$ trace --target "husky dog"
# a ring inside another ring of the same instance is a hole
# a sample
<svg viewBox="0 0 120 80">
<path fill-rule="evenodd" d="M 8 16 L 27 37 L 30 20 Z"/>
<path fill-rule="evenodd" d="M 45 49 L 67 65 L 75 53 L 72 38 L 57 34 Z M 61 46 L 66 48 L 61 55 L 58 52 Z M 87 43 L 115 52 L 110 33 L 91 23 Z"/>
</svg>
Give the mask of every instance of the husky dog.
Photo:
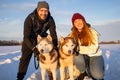
<svg viewBox="0 0 120 80">
<path fill-rule="evenodd" d="M 38 35 L 37 39 L 38 45 L 39 46 L 37 46 L 39 51 L 40 51 L 41 54 L 45 56 L 45 60 L 43 60 L 39 58 L 40 69 L 41 69 L 42 80 L 46 80 L 45 75 L 46 75 L 46 71 L 50 71 L 51 71 L 53 79 L 54 80 L 56 80 L 56 71 L 58 63 L 58 52 L 54 49 L 51 36 L 49 34 L 48 36 L 43 38 L 39 35 Z M 49 72 L 48 73 L 49 76 Z"/>
<path fill-rule="evenodd" d="M 66 73 L 65 69 L 67 68 L 69 73 L 70 79 L 70 80 L 74 80 L 73 75 L 73 61 L 75 50 L 77 45 L 74 39 L 70 37 L 65 37 L 65 38 L 61 36 L 59 42 L 59 52 L 60 56 L 59 60 L 60 66 L 60 76 L 61 80 L 64 80 L 65 78 Z"/>
</svg>

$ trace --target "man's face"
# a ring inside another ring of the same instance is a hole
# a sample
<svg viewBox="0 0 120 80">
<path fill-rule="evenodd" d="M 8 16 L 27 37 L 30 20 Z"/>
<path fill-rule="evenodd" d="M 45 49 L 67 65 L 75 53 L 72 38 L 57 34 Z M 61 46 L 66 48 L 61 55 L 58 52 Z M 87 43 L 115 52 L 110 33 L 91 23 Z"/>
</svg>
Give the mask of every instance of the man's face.
<svg viewBox="0 0 120 80">
<path fill-rule="evenodd" d="M 48 12 L 48 9 L 44 8 L 41 8 L 38 12 L 39 17 L 43 20 L 45 20 L 47 18 L 49 10 Z"/>
</svg>

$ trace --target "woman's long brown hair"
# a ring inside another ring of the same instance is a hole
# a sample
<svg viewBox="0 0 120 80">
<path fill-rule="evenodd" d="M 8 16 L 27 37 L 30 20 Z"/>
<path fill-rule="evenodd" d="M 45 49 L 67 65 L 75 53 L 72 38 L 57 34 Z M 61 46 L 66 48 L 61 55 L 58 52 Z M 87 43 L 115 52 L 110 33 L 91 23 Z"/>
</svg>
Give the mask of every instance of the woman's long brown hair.
<svg viewBox="0 0 120 80">
<path fill-rule="evenodd" d="M 71 37 L 74 37 L 77 41 L 77 43 L 79 38 L 80 41 L 82 46 L 87 46 L 91 44 L 94 44 L 93 39 L 95 38 L 93 38 L 91 30 L 89 29 L 90 25 L 89 25 L 83 21 L 84 26 L 81 32 L 78 31 L 74 25 L 72 29 L 72 33 Z"/>
</svg>

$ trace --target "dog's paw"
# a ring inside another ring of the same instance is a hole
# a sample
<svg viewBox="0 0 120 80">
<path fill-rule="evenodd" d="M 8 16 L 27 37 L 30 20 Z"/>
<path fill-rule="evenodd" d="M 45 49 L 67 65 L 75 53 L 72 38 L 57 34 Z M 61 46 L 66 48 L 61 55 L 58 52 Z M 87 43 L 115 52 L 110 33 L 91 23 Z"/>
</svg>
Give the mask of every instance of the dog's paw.
<svg viewBox="0 0 120 80">
<path fill-rule="evenodd" d="M 73 72 L 74 76 L 78 77 L 80 75 L 80 71 L 77 69 L 75 65 L 74 65 L 73 69 L 74 67 L 74 74 Z"/>
</svg>

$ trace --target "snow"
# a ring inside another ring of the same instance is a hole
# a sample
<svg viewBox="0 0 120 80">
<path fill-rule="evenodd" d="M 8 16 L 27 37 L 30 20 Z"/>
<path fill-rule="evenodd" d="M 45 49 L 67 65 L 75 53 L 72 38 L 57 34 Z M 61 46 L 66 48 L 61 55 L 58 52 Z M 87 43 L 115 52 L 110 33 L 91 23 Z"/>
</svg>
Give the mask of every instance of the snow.
<svg viewBox="0 0 120 80">
<path fill-rule="evenodd" d="M 0 80 L 16 80 L 17 72 L 18 70 L 19 60 L 21 56 L 21 46 L 0 46 Z M 105 45 L 100 45 L 100 46 L 102 50 L 105 63 L 105 80 L 119 80 L 120 74 L 119 75 L 120 69 L 120 44 L 105 44 L 107 45 L 103 44 Z M 36 70 L 35 71 L 34 65 L 34 61 L 33 56 L 32 58 L 29 65 L 27 73 L 24 80 L 41 80 L 41 78 L 40 69 Z M 59 70 L 57 70 L 57 74 L 58 72 L 57 76 L 59 77 Z M 47 75 L 46 76 L 47 78 Z"/>
</svg>

